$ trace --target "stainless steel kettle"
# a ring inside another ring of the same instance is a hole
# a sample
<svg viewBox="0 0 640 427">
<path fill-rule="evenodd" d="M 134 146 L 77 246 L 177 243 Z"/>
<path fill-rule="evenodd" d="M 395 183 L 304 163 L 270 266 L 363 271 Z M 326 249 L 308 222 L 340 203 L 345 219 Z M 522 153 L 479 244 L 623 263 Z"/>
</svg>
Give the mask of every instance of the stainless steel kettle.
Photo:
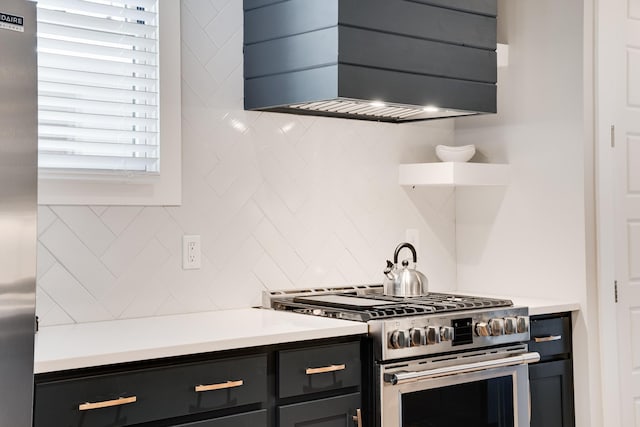
<svg viewBox="0 0 640 427">
<path fill-rule="evenodd" d="M 428 280 L 425 275 L 415 269 L 417 261 L 417 254 L 415 248 L 412 244 L 406 242 L 401 244 L 395 249 L 393 263 L 387 259 L 387 267 L 384 271 L 385 279 L 383 283 L 384 287 L 384 294 L 387 295 L 403 297 L 421 296 L 428 294 Z M 413 270 L 408 267 L 409 263 L 406 259 L 402 261 L 402 266 L 398 268 L 398 257 L 399 253 L 404 248 L 408 248 L 412 253 L 414 266 Z"/>
</svg>

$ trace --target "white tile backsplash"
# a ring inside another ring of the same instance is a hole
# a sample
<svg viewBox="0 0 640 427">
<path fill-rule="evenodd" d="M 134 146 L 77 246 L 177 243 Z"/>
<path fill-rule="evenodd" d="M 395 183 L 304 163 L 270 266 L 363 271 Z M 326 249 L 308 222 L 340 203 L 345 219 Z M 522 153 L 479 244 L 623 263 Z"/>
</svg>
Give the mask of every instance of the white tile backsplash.
<svg viewBox="0 0 640 427">
<path fill-rule="evenodd" d="M 42 244 L 43 243 L 38 243 L 37 248 L 37 278 L 40 278 L 46 274 L 50 268 L 52 268 L 56 264 L 56 260 L 53 256 Z"/>
<path fill-rule="evenodd" d="M 100 298 L 114 286 L 116 278 L 100 260 L 97 256 L 93 254 L 83 242 L 61 221 L 57 220 L 40 237 L 40 243 L 56 258 L 57 263 L 54 267 L 64 267 L 67 273 L 72 276 L 89 292 L 96 298 Z M 52 277 L 61 278 L 60 273 Z"/>
<path fill-rule="evenodd" d="M 108 320 L 113 318 L 107 310 L 88 292 L 86 287 L 74 278 L 65 268 L 60 265 L 55 265 L 38 281 L 39 285 L 51 298 L 59 306 L 75 321 L 79 323 L 95 321 Z M 47 317 L 42 314 L 43 323 L 49 324 Z"/>
<path fill-rule="evenodd" d="M 90 207 L 94 212 L 97 215 L 101 216 L 108 208 L 107 206 L 90 206 Z"/>
<path fill-rule="evenodd" d="M 241 34 L 240 43 L 242 43 L 242 34 L 241 27 L 238 27 L 238 22 L 243 21 L 243 12 L 242 8 L 238 8 L 236 3 L 232 1 L 225 5 L 213 19 L 204 29 L 204 30 L 215 44 L 220 47 L 225 45 L 234 34 Z M 233 58 L 238 58 L 234 54 Z"/>
<path fill-rule="evenodd" d="M 156 233 L 167 219 L 168 215 L 164 209 L 159 207 L 145 207 L 123 231 L 100 259 L 104 264 L 114 275 L 119 276 L 126 270 Z"/>
<path fill-rule="evenodd" d="M 237 2 L 237 0 L 198 0 L 198 4 L 200 4 L 200 2 L 205 2 L 209 1 L 211 4 L 217 11 L 221 11 L 227 4 L 232 3 L 235 1 Z"/>
<path fill-rule="evenodd" d="M 50 208 L 46 206 L 38 206 L 37 215 L 37 228 L 39 236 L 43 234 L 56 220 L 57 218 Z"/>
<path fill-rule="evenodd" d="M 116 235 L 120 235 L 134 219 L 138 215 L 139 215 L 143 208 L 139 206 L 113 206 L 107 208 L 100 214 L 100 218 L 109 229 Z"/>
<path fill-rule="evenodd" d="M 273 225 L 268 219 L 264 218 L 254 232 L 254 236 L 263 248 L 278 265 L 280 265 L 283 271 L 290 281 L 297 282 L 306 268 L 305 264 L 292 246 Z"/>
<path fill-rule="evenodd" d="M 181 10 L 183 21 L 184 23 L 184 16 L 187 12 L 191 11 L 192 14 L 198 22 L 198 27 L 201 31 L 218 15 L 218 11 L 211 2 L 199 0 L 182 0 L 182 10 Z"/>
<path fill-rule="evenodd" d="M 295 288 L 293 283 L 267 253 L 264 253 L 260 259 L 253 267 L 253 272 L 266 289 L 288 289 Z"/>
<path fill-rule="evenodd" d="M 54 302 L 52 298 L 43 290 L 42 285 L 39 285 L 36 291 L 36 298 L 38 306 L 38 313 L 41 325 L 43 323 L 42 319 L 46 319 L 46 324 L 49 325 L 68 324 L 76 322 L 60 307 L 59 303 Z"/>
<path fill-rule="evenodd" d="M 233 259 L 238 258 L 242 258 L 243 254 L 239 251 L 248 239 L 253 239 L 253 234 L 263 217 L 263 213 L 253 201 L 248 201 L 245 205 L 241 207 L 226 225 L 216 234 L 207 239 L 207 245 L 202 244 L 202 252 L 209 260 L 216 269 L 221 270 Z"/>
<path fill-rule="evenodd" d="M 116 318 L 121 317 L 123 312 L 127 309 L 136 296 L 141 295 L 147 296 L 151 293 L 161 293 L 168 294 L 167 290 L 162 290 L 153 285 L 163 279 L 159 275 L 163 265 L 170 259 L 171 254 L 159 243 L 157 239 L 153 238 L 146 243 L 143 249 L 132 258 L 126 269 L 119 276 L 110 292 L 102 298 L 106 307 Z"/>
<path fill-rule="evenodd" d="M 217 12 L 210 7 L 209 2 L 204 2 L 200 1 L 204 7 L 198 8 L 197 2 L 188 1 L 182 5 L 188 4 L 188 7 L 182 7 L 181 14 L 181 20 L 182 24 L 181 33 L 182 42 L 189 47 L 189 51 L 194 55 L 196 60 L 203 65 L 207 63 L 218 53 L 218 47 L 214 45 L 203 27 L 209 24 L 213 17 L 217 16 Z M 203 9 L 196 12 L 191 12 L 192 8 Z"/>
<path fill-rule="evenodd" d="M 64 206 L 53 206 L 52 210 L 82 241 L 96 256 L 101 256 L 111 245 L 117 236 L 98 217 L 95 212 L 88 207 Z"/>
<path fill-rule="evenodd" d="M 237 69 L 242 68 L 242 60 L 235 54 L 238 50 L 242 51 L 243 34 L 242 31 L 238 31 L 227 40 L 221 41 L 220 49 L 216 55 L 209 61 L 205 64 L 205 68 L 209 74 L 219 85 L 219 87 L 223 87 L 229 79 L 230 75 Z M 235 97 L 236 101 L 242 99 Z"/>
<path fill-rule="evenodd" d="M 38 312 L 42 325 L 192 312 L 259 305 L 262 290 L 269 289 L 381 282 L 384 265 L 409 228 L 418 230 L 422 239 L 418 267 L 430 278 L 431 290 L 456 288 L 454 209 L 449 208 L 452 190 L 435 201 L 397 185 L 397 167 L 400 162 L 433 161 L 433 146 L 453 143 L 453 122 L 449 120 L 398 125 L 348 120 L 244 111 L 242 71 L 242 0 L 182 0 L 183 203 L 180 207 L 74 206 L 41 206 L 39 210 L 39 267 Z M 182 234 L 196 234 L 202 237 L 202 269 L 182 271 Z"/>
</svg>

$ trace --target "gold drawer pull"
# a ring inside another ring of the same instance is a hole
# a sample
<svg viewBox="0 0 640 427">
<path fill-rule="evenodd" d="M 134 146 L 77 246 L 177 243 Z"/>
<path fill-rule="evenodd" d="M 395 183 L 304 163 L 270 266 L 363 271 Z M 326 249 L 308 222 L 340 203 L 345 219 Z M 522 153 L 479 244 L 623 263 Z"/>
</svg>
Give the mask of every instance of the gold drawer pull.
<svg viewBox="0 0 640 427">
<path fill-rule="evenodd" d="M 535 337 L 534 340 L 537 343 L 548 342 L 553 341 L 557 341 L 562 339 L 562 336 L 560 335 L 551 335 L 553 336 L 541 337 Z"/>
<path fill-rule="evenodd" d="M 217 390 L 239 387 L 245 383 L 242 379 L 237 381 L 228 381 L 224 383 L 213 384 L 207 385 L 199 385 L 195 386 L 195 392 L 203 392 Z"/>
<path fill-rule="evenodd" d="M 321 373 L 335 372 L 347 369 L 345 364 L 340 364 L 342 365 L 332 365 L 324 367 L 316 368 L 308 368 L 306 369 L 306 373 L 307 375 L 311 375 Z"/>
<path fill-rule="evenodd" d="M 137 402 L 137 396 L 132 396 L 130 397 L 121 397 L 117 399 L 105 401 L 89 403 L 90 402 L 84 403 L 79 405 L 78 409 L 81 411 L 91 410 L 103 408 L 123 405 Z"/>
</svg>

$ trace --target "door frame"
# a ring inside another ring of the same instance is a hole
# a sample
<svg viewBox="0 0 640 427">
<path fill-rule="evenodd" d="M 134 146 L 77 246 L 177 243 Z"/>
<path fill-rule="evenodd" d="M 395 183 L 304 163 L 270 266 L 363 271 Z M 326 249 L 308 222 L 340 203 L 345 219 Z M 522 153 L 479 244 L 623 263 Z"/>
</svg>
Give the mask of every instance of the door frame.
<svg viewBox="0 0 640 427">
<path fill-rule="evenodd" d="M 616 292 L 615 283 L 617 275 L 616 256 L 616 193 L 615 189 L 616 177 L 616 163 L 615 150 L 612 146 L 612 138 L 622 144 L 619 134 L 619 126 L 612 130 L 620 117 L 617 113 L 624 100 L 616 86 L 620 81 L 615 70 L 615 64 L 620 64 L 619 50 L 609 48 L 625 40 L 625 26 L 618 21 L 622 8 L 626 8 L 627 0 L 596 0 L 595 62 L 596 130 L 596 214 L 598 306 L 599 320 L 602 408 L 603 420 L 607 421 L 607 426 L 621 426 L 620 374 L 619 370 L 618 309 L 615 299 Z"/>
</svg>

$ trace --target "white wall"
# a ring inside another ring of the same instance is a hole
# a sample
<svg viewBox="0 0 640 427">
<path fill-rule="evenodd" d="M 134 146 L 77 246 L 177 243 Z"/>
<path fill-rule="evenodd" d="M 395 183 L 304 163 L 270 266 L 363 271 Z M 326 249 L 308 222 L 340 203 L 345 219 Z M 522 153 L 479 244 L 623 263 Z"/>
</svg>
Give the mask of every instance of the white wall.
<svg viewBox="0 0 640 427">
<path fill-rule="evenodd" d="M 260 304 L 261 290 L 268 289 L 381 282 L 384 265 L 409 228 L 420 230 L 419 268 L 429 276 L 432 290 L 455 288 L 454 199 L 451 190 L 436 190 L 426 193 L 402 189 L 397 183 L 397 165 L 402 162 L 433 161 L 433 145 L 453 142 L 453 120 L 397 125 L 242 111 L 242 0 L 183 0 L 182 9 L 183 204 L 179 207 L 63 206 L 41 206 L 39 213 L 39 239 L 37 312 L 43 325 L 211 310 Z M 204 263 L 200 271 L 181 270 L 181 235 L 201 234 Z"/>
<path fill-rule="evenodd" d="M 559 2 L 550 0 L 500 1 L 499 6 L 500 37 L 509 45 L 509 66 L 498 70 L 498 115 L 456 120 L 456 145 L 474 143 L 486 161 L 511 164 L 513 181 L 505 188 L 475 189 L 458 189 L 456 196 L 456 239 L 459 289 L 494 294 L 566 299 L 580 302 L 582 311 L 574 317 L 574 361 L 576 408 L 576 426 L 601 426 L 599 363 L 594 257 L 593 172 L 593 18 L 592 2 L 577 0 Z"/>
<path fill-rule="evenodd" d="M 582 1 L 574 0 L 560 3 L 551 0 L 508 2 L 500 10 L 500 20 L 506 25 L 509 48 L 509 67 L 499 69 L 498 115 L 456 120 L 456 144 L 474 143 L 489 162 L 510 163 L 512 170 L 512 182 L 505 189 L 457 189 L 457 232 L 458 284 L 461 289 L 481 290 L 509 294 L 516 285 L 520 293 L 532 296 L 573 297 L 583 289 L 585 281 L 584 240 L 584 164 L 582 28 Z"/>
</svg>

